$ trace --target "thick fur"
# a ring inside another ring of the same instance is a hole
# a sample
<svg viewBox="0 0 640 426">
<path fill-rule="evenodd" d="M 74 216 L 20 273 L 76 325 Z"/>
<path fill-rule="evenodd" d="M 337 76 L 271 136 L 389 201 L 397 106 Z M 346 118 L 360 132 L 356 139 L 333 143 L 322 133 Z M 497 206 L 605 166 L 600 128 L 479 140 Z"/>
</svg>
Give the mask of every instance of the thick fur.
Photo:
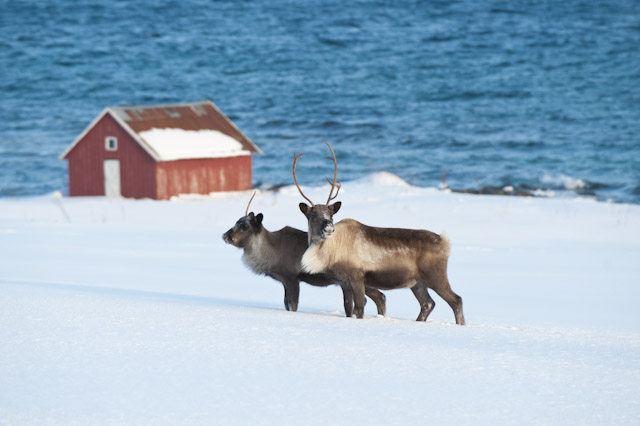
<svg viewBox="0 0 640 426">
<path fill-rule="evenodd" d="M 453 310 L 457 323 L 463 325 L 465 322 L 462 310 L 462 299 L 452 291 L 447 276 L 447 266 L 450 253 L 450 241 L 446 234 L 439 235 L 429 231 L 397 228 L 378 228 L 365 225 L 352 219 L 346 219 L 334 224 L 327 224 L 325 210 L 330 210 L 330 206 L 317 205 L 312 208 L 301 209 L 308 219 L 311 244 L 302 258 L 303 271 L 310 273 L 322 272 L 331 276 L 340 282 L 350 284 L 354 292 L 356 314 L 360 319 L 363 314 L 363 286 L 382 289 L 411 288 L 421 305 L 421 311 L 417 320 L 425 320 L 435 304 L 429 295 L 427 289 L 431 288 L 447 302 Z M 326 228 L 331 231 L 326 235 L 321 231 Z"/>
<path fill-rule="evenodd" d="M 405 275 L 418 276 L 419 266 L 426 267 L 447 261 L 450 253 L 450 243 L 447 234 L 438 235 L 429 231 L 397 228 L 378 228 L 364 225 L 352 219 L 346 219 L 336 223 L 333 237 L 320 240 L 311 245 L 302 258 L 303 271 L 310 273 L 319 273 L 325 270 L 327 265 L 336 265 L 388 275 L 401 276 Z M 401 279 L 388 281 L 384 284 L 385 288 L 395 288 L 410 287 L 414 284 Z"/>
</svg>

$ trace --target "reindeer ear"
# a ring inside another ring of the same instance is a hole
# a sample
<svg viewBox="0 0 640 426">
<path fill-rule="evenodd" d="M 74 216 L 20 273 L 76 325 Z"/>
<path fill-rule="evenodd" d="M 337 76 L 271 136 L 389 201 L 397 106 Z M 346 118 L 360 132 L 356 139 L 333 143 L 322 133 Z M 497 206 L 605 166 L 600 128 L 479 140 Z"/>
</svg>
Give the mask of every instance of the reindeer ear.
<svg viewBox="0 0 640 426">
<path fill-rule="evenodd" d="M 246 216 L 251 220 L 255 219 L 254 218 L 254 214 L 255 213 L 251 212 Z"/>
<path fill-rule="evenodd" d="M 308 217 L 310 213 L 311 209 L 312 208 L 305 203 L 300 203 L 299 206 L 300 209 L 303 214 Z"/>
<path fill-rule="evenodd" d="M 256 215 L 255 219 L 257 223 L 257 224 L 261 224 L 261 223 L 263 219 L 263 215 L 262 213 L 258 213 L 260 214 Z"/>
<path fill-rule="evenodd" d="M 341 206 L 341 202 L 339 201 L 329 206 L 329 209 L 332 213 L 332 215 L 336 214 L 340 208 Z"/>
</svg>

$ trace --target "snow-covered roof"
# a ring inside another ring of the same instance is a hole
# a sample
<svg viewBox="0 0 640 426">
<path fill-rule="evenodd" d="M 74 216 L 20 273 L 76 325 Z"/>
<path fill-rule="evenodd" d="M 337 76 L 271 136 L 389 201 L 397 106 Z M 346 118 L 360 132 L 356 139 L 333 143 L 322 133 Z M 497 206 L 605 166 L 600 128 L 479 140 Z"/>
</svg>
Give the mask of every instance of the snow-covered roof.
<svg viewBox="0 0 640 426">
<path fill-rule="evenodd" d="M 261 150 L 238 129 L 210 100 L 193 103 L 136 107 L 107 107 L 68 147 L 60 157 L 64 160 L 71 151 L 106 114 L 110 115 L 155 161 L 170 161 L 182 159 L 209 158 L 221 158 L 248 155 L 255 153 L 263 154 Z"/>
<path fill-rule="evenodd" d="M 242 144 L 235 139 L 221 132 L 214 130 L 187 130 L 175 128 L 167 128 L 163 129 L 153 128 L 151 130 L 140 132 L 139 135 L 158 155 L 160 161 L 170 161 L 183 159 L 204 158 L 217 158 L 232 157 L 246 155 L 250 155 L 251 152 L 243 148 Z"/>
</svg>

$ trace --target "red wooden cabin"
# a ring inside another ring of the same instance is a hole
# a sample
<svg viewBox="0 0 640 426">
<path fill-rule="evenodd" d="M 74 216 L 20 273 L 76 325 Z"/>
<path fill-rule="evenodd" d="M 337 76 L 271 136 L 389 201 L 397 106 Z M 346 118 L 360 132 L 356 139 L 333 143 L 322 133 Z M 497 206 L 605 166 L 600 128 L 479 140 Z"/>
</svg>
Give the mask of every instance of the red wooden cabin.
<svg viewBox="0 0 640 426">
<path fill-rule="evenodd" d="M 107 107 L 78 137 L 60 157 L 69 161 L 69 196 L 120 196 L 134 198 L 168 199 L 173 196 L 192 193 L 203 194 L 219 191 L 233 191 L 246 190 L 252 188 L 252 154 L 263 152 L 252 142 L 210 101 L 193 103 L 142 107 Z"/>
</svg>

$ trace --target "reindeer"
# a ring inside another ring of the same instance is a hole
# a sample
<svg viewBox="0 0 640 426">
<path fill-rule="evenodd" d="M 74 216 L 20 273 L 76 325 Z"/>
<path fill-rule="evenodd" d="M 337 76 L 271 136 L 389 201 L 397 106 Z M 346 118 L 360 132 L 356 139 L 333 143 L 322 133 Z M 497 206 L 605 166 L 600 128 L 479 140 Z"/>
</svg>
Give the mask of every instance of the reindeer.
<svg viewBox="0 0 640 426">
<path fill-rule="evenodd" d="M 300 281 L 316 286 L 327 286 L 337 283 L 327 276 L 319 273 L 306 273 L 302 271 L 301 258 L 308 246 L 308 240 L 306 232 L 288 226 L 274 232 L 270 232 L 262 225 L 263 214 L 249 213 L 249 207 L 254 196 L 255 191 L 245 211 L 245 216 L 241 217 L 232 228 L 223 234 L 223 240 L 227 243 L 243 249 L 244 253 L 242 259 L 249 269 L 258 274 L 268 276 L 282 283 L 284 287 L 284 303 L 286 310 L 296 311 L 298 306 Z M 364 291 L 376 304 L 378 314 L 384 316 L 386 312 L 385 295 L 374 288 L 368 288 Z M 342 289 L 346 316 L 351 318 L 353 310 L 353 293 L 349 285 L 343 284 Z"/>
<path fill-rule="evenodd" d="M 447 265 L 450 252 L 450 240 L 444 232 L 440 235 L 426 230 L 370 227 L 352 219 L 345 219 L 333 225 L 333 217 L 341 207 L 341 201 L 330 204 L 337 196 L 340 189 L 337 179 L 337 161 L 333 148 L 326 142 L 333 156 L 334 168 L 334 178 L 327 202 L 323 204 L 314 204 L 301 190 L 295 174 L 297 161 L 304 154 L 295 154 L 292 169 L 294 181 L 301 195 L 310 205 L 301 202 L 298 206 L 307 219 L 309 246 L 302 258 L 302 270 L 309 274 L 322 273 L 328 275 L 343 285 L 347 284 L 353 289 L 356 318 L 364 318 L 364 288 L 369 287 L 383 289 L 410 288 L 422 307 L 416 321 L 425 321 L 436 304 L 427 292 L 432 289 L 449 304 L 453 311 L 457 325 L 465 325 L 461 297 L 452 291 L 447 275 Z"/>
</svg>

